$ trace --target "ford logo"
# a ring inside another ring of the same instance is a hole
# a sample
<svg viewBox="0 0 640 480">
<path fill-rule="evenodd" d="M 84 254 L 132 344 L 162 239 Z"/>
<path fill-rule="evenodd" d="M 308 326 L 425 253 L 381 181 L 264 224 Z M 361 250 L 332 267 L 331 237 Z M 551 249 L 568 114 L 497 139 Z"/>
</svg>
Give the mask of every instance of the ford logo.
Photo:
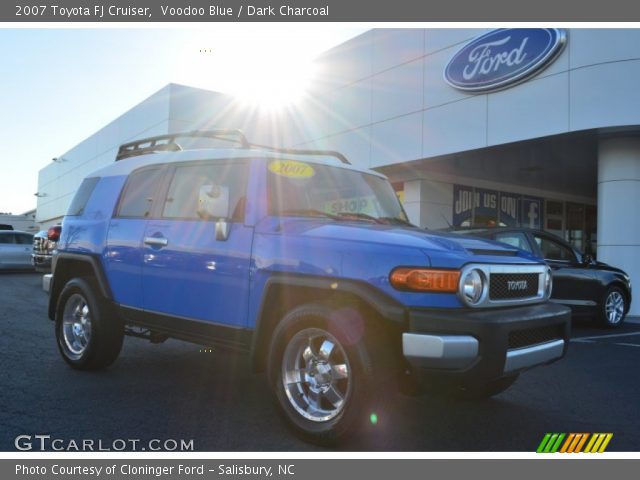
<svg viewBox="0 0 640 480">
<path fill-rule="evenodd" d="M 445 68 L 444 75 L 445 79 L 452 87 L 469 92 L 484 92 L 502 89 L 523 81 L 541 70 L 555 59 L 562 50 L 566 42 L 566 35 L 563 30 L 550 28 L 534 29 L 515 29 L 494 30 L 477 38 L 466 45 L 453 56 Z"/>
</svg>

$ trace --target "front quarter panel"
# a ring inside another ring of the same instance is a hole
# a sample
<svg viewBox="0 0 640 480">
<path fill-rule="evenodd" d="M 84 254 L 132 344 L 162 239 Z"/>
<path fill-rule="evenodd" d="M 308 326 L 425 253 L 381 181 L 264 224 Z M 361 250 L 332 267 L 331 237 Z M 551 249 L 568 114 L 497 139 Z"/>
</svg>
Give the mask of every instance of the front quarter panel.
<svg viewBox="0 0 640 480">
<path fill-rule="evenodd" d="M 63 221 L 60 240 L 58 244 L 58 250 L 70 253 L 91 254 L 102 254 L 105 243 L 109 221 L 112 215 L 118 195 L 126 177 L 103 177 L 98 183 L 80 216 L 66 216 Z"/>
</svg>

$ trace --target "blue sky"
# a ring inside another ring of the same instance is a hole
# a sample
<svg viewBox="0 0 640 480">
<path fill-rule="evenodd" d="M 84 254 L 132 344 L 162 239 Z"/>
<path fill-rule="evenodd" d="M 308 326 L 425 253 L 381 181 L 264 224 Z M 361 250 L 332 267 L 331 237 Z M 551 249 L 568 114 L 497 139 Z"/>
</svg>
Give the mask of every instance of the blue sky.
<svg viewBox="0 0 640 480">
<path fill-rule="evenodd" d="M 0 212 L 22 213 L 36 206 L 37 174 L 40 169 L 124 112 L 168 83 L 172 82 L 227 92 L 240 84 L 239 79 L 244 78 L 242 66 L 252 62 L 271 62 L 283 66 L 309 63 L 318 54 L 366 30 L 348 25 L 306 24 L 212 24 L 183 28 L 97 28 L 93 29 L 11 28 L 0 29 L 0 57 L 3 63 L 0 78 L 0 138 L 4 147 L 0 163 Z"/>
</svg>

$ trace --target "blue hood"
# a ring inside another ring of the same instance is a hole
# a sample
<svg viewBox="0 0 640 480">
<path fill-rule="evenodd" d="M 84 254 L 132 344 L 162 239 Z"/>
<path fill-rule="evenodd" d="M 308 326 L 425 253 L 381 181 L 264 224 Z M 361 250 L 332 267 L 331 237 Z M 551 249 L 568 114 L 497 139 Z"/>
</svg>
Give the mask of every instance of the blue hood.
<svg viewBox="0 0 640 480">
<path fill-rule="evenodd" d="M 383 225 L 360 222 L 328 222 L 323 220 L 294 218 L 286 219 L 280 218 L 273 225 L 283 234 L 290 236 L 298 236 L 315 240 L 326 240 L 335 244 L 339 242 L 354 242 L 393 247 L 404 247 L 420 249 L 430 256 L 438 256 L 438 254 L 456 254 L 462 256 L 497 256 L 511 263 L 509 257 L 529 260 L 535 258 L 527 253 L 504 244 L 485 239 L 438 232 L 433 232 L 415 228 L 391 225 Z"/>
</svg>

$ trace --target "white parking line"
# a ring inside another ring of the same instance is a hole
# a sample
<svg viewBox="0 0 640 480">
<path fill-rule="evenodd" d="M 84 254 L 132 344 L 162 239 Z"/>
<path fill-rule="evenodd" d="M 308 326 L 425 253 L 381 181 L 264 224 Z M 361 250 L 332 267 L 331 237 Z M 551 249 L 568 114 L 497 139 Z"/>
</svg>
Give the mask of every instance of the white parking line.
<svg viewBox="0 0 640 480">
<path fill-rule="evenodd" d="M 635 347 L 640 348 L 640 344 L 636 344 L 617 342 L 599 342 L 596 340 L 578 340 L 580 341 L 571 340 L 570 344 L 571 343 L 593 344 L 597 344 L 599 343 L 603 345 L 611 345 L 622 346 Z"/>
<path fill-rule="evenodd" d="M 634 332 L 632 333 L 624 333 L 616 334 L 602 335 L 582 337 L 578 337 L 574 339 L 571 339 L 572 342 L 576 342 L 594 340 L 608 338 L 613 338 L 631 336 L 636 336 L 640 335 L 640 332 Z"/>
<path fill-rule="evenodd" d="M 638 344 L 620 343 L 612 343 L 612 345 L 626 346 L 640 348 L 640 345 Z"/>
</svg>

